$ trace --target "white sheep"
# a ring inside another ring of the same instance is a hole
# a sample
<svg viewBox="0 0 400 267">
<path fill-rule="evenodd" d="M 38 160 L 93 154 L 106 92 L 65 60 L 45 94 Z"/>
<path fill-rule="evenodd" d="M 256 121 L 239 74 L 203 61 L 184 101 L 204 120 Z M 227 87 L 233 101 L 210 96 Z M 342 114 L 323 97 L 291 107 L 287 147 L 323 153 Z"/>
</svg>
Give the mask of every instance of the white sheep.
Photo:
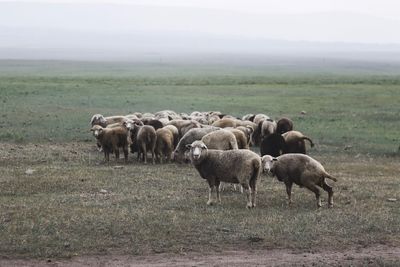
<svg viewBox="0 0 400 267">
<path fill-rule="evenodd" d="M 256 199 L 257 183 L 261 170 L 261 160 L 260 156 L 253 152 L 245 149 L 237 150 L 228 150 L 224 151 L 216 150 L 209 150 L 205 144 L 201 141 L 196 141 L 187 146 L 190 150 L 189 155 L 192 163 L 199 173 L 202 178 L 206 179 L 209 185 L 209 197 L 207 205 L 211 205 L 216 202 L 213 196 L 216 190 L 217 200 L 220 203 L 220 191 L 219 186 L 221 181 L 226 182 L 240 184 L 246 192 L 247 198 L 247 208 L 252 208 L 256 206 Z"/>
</svg>

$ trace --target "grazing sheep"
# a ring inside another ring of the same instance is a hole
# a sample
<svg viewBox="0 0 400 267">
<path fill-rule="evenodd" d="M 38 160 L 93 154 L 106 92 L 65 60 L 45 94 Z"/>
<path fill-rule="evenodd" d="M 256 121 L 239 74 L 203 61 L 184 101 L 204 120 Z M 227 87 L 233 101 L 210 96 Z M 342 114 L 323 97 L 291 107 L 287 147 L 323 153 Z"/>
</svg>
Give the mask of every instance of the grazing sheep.
<svg viewBox="0 0 400 267">
<path fill-rule="evenodd" d="M 97 114 L 93 115 L 90 122 L 91 126 L 98 125 L 102 126 L 104 129 L 107 125 L 111 124 L 116 123 L 121 123 L 125 120 L 128 119 L 124 116 L 114 116 L 104 117 L 104 116 L 100 114 Z"/>
<path fill-rule="evenodd" d="M 156 130 L 156 135 L 157 135 L 156 139 L 155 154 L 158 161 L 162 164 L 163 163 L 163 159 L 164 157 L 167 162 L 170 162 L 173 150 L 174 142 L 174 137 L 172 132 L 167 128 L 161 128 Z"/>
<path fill-rule="evenodd" d="M 179 141 L 179 132 L 177 128 L 173 125 L 167 125 L 162 128 L 164 128 L 170 130 L 173 135 L 174 140 L 173 144 L 173 148 L 175 149 Z"/>
<path fill-rule="evenodd" d="M 234 129 L 236 129 L 242 131 L 245 135 L 248 148 L 249 147 L 251 143 L 251 138 L 253 131 L 254 133 L 254 128 L 250 126 L 239 126 Z"/>
<path fill-rule="evenodd" d="M 286 145 L 285 140 L 282 135 L 277 133 L 274 133 L 262 139 L 260 146 L 260 152 L 261 156 L 268 155 L 270 155 L 274 157 L 277 157 L 285 153 L 286 153 Z"/>
<path fill-rule="evenodd" d="M 202 137 L 201 141 L 210 149 L 224 150 L 237 149 L 238 149 L 238 145 L 235 136 L 232 132 L 227 130 L 221 129 L 222 130 L 213 131 L 209 133 Z"/>
<path fill-rule="evenodd" d="M 293 129 L 293 124 L 292 120 L 288 119 L 290 118 L 282 118 L 277 121 L 276 133 L 283 134 L 289 131 L 292 131 Z"/>
<path fill-rule="evenodd" d="M 174 157 L 174 160 L 180 163 L 184 161 L 186 159 L 185 155 L 186 149 L 186 145 L 190 144 L 197 140 L 201 140 L 203 136 L 213 131 L 219 130 L 221 128 L 212 127 L 209 127 L 205 128 L 195 128 L 188 131 L 180 140 L 176 148 L 173 153 Z"/>
<path fill-rule="evenodd" d="M 229 150 L 225 151 L 215 150 L 209 150 L 205 144 L 201 141 L 196 141 L 191 144 L 187 145 L 190 150 L 189 155 L 192 163 L 199 173 L 202 178 L 207 180 L 209 187 L 209 197 L 207 205 L 211 205 L 216 202 L 213 197 L 215 190 L 217 197 L 217 201 L 220 202 L 220 190 L 219 188 L 220 182 L 238 183 L 243 187 L 246 192 L 247 198 L 247 208 L 252 208 L 256 206 L 256 199 L 257 183 L 261 169 L 261 159 L 257 154 L 249 150 Z"/>
<path fill-rule="evenodd" d="M 223 118 L 219 120 L 218 120 L 211 124 L 213 125 L 211 126 L 223 128 L 229 127 L 233 127 L 234 128 L 236 127 L 236 123 L 237 119 L 231 118 Z"/>
<path fill-rule="evenodd" d="M 129 161 L 128 160 L 128 148 L 130 139 L 129 134 L 129 130 L 125 127 L 104 128 L 99 125 L 94 125 L 91 130 L 96 138 L 98 143 L 100 143 L 103 151 L 104 151 L 105 160 L 108 162 L 110 153 L 115 153 L 116 159 L 119 160 L 119 148 L 122 148 L 124 153 L 125 162 Z"/>
<path fill-rule="evenodd" d="M 301 187 L 305 187 L 315 193 L 318 208 L 321 207 L 320 190 L 317 186 L 322 187 L 322 189 L 328 192 L 328 203 L 329 207 L 333 207 L 333 191 L 331 186 L 326 183 L 325 178 L 328 178 L 334 181 L 337 181 L 337 179 L 328 174 L 320 163 L 314 159 L 304 154 L 285 154 L 275 158 L 269 155 L 262 156 L 262 164 L 264 172 L 277 177 L 278 180 L 285 183 L 289 206 L 292 202 L 291 195 L 291 191 L 293 182 Z"/>
<path fill-rule="evenodd" d="M 247 140 L 248 140 L 244 132 L 236 128 L 224 128 L 226 129 L 234 134 L 235 137 L 237 142 L 238 149 L 249 149 L 249 145 Z"/>
<path fill-rule="evenodd" d="M 311 147 L 315 146 L 314 145 L 311 139 L 300 132 L 298 131 L 290 131 L 288 132 L 287 132 L 282 135 L 285 140 L 285 149 L 284 153 L 299 153 L 306 154 L 306 148 L 304 139 L 310 142 Z"/>
<path fill-rule="evenodd" d="M 156 135 L 156 131 L 152 126 L 148 125 L 140 125 L 140 123 L 136 121 L 132 130 L 131 131 L 132 140 L 131 153 L 138 152 L 138 161 L 142 155 L 142 161 L 147 164 L 147 152 L 150 151 L 152 155 L 152 163 L 155 164 L 155 155 Z"/>
</svg>

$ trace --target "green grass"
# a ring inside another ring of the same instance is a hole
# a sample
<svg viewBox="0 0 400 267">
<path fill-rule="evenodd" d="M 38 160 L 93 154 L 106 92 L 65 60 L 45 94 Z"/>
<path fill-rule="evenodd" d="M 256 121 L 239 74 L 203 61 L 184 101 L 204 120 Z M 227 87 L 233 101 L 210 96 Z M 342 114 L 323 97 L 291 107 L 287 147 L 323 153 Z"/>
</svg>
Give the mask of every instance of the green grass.
<svg viewBox="0 0 400 267">
<path fill-rule="evenodd" d="M 77 255 L 112 253 L 142 254 L 163 252 L 218 251 L 239 246 L 246 248 L 341 249 L 378 244 L 399 246 L 400 224 L 399 202 L 387 202 L 388 198 L 399 198 L 398 163 L 400 100 L 400 73 L 395 69 L 387 72 L 374 70 L 340 70 L 333 68 L 314 66 L 300 69 L 251 66 L 200 66 L 105 63 L 0 61 L 0 257 L 66 257 Z M 327 170 L 339 178 L 335 186 L 335 208 L 315 210 L 314 196 L 304 189 L 294 188 L 294 206 L 287 208 L 284 186 L 272 178 L 262 177 L 259 188 L 257 209 L 245 210 L 245 196 L 229 189 L 222 194 L 222 205 L 207 207 L 207 185 L 190 165 L 144 165 L 132 160 L 122 169 L 114 169 L 115 163 L 101 164 L 103 156 L 96 151 L 93 138 L 89 131 L 89 120 L 95 112 L 107 115 L 126 114 L 137 111 L 152 112 L 164 109 L 172 109 L 179 112 L 217 110 L 238 116 L 248 113 L 265 113 L 274 118 L 285 116 L 292 118 L 296 128 L 312 138 L 317 145 L 308 152 L 323 163 Z M 35 170 L 32 175 L 24 174 L 28 168 Z"/>
<path fill-rule="evenodd" d="M 241 116 L 247 113 L 265 113 L 274 118 L 288 116 L 294 120 L 296 128 L 314 139 L 322 152 L 342 151 L 346 147 L 351 147 L 346 153 L 392 154 L 397 152 L 400 141 L 398 134 L 400 126 L 397 122 L 400 115 L 400 76 L 393 74 L 349 74 L 333 71 L 331 75 L 311 69 L 308 74 L 305 69 L 302 74 L 267 69 L 263 76 L 260 69 L 220 67 L 219 73 L 216 66 L 188 67 L 177 66 L 125 65 L 121 64 L 121 76 L 117 76 L 115 70 L 117 65 L 111 65 L 107 76 L 106 67 L 92 63 L 80 64 L 50 62 L 49 71 L 41 65 L 32 65 L 45 69 L 38 73 L 31 71 L 6 75 L 17 66 L 10 67 L 10 63 L 2 62 L 0 66 L 5 71 L 0 77 L 0 125 L 1 129 L 0 141 L 31 142 L 66 141 L 84 141 L 90 139 L 88 120 L 96 113 L 107 115 L 127 114 L 135 111 L 154 112 L 165 109 L 172 109 L 178 112 L 217 110 L 237 116 Z M 89 69 L 80 73 L 79 67 L 84 69 L 87 64 Z M 302 110 L 307 112 L 306 116 L 299 115 Z"/>
<path fill-rule="evenodd" d="M 122 169 L 114 169 L 115 163 L 98 165 L 103 159 L 92 144 L 67 143 L 17 146 L 9 144 L 1 144 L 1 157 L 7 157 L 9 161 L 0 163 L 0 236 L 0 256 L 27 257 L 67 257 L 75 255 L 114 253 L 141 255 L 151 253 L 211 252 L 240 247 L 255 249 L 282 248 L 315 250 L 322 249 L 342 250 L 351 247 L 361 247 L 377 244 L 393 246 L 400 245 L 400 214 L 397 202 L 388 202 L 387 198 L 399 197 L 400 188 L 397 180 L 398 160 L 391 158 L 374 159 L 362 156 L 357 158 L 346 156 L 318 156 L 328 170 L 340 179 L 335 185 L 335 208 L 327 209 L 327 194 L 323 193 L 324 206 L 317 211 L 314 194 L 294 186 L 293 206 L 288 208 L 284 185 L 271 177 L 262 176 L 259 184 L 256 209 L 247 211 L 245 196 L 228 187 L 222 194 L 222 205 L 207 207 L 208 186 L 191 165 L 144 165 L 133 160 Z M 24 172 L 29 168 L 35 170 L 31 176 Z M 108 193 L 101 193 L 104 188 Z"/>
</svg>

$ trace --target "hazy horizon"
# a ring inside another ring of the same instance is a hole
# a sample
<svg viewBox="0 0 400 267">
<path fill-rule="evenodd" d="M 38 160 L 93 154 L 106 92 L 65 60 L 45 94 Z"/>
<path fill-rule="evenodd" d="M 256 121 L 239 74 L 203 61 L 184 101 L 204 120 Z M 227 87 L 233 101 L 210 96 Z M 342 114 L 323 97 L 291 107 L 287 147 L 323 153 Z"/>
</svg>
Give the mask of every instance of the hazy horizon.
<svg viewBox="0 0 400 267">
<path fill-rule="evenodd" d="M 148 3 L 142 0 L 130 1 L 99 1 L 95 0 L 45 1 L 0 1 L 0 59 L 93 59 L 97 60 L 132 59 L 147 57 L 168 57 L 185 55 L 189 56 L 207 54 L 234 54 L 255 55 L 308 56 L 364 59 L 369 56 L 375 60 L 398 61 L 400 50 L 400 35 L 396 34 L 400 26 L 400 9 L 400 5 L 393 1 L 370 1 L 327 1 L 306 0 L 300 4 L 295 1 L 217 1 L 173 0 L 168 2 L 159 0 Z M 386 3 L 385 9 L 381 4 Z"/>
</svg>

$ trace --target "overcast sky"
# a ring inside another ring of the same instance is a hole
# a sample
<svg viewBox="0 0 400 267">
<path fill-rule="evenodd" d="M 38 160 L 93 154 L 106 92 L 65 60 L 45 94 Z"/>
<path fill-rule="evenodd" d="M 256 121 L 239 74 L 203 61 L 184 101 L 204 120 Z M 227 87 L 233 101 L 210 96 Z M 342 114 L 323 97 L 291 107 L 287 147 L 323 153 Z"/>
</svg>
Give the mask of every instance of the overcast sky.
<svg viewBox="0 0 400 267">
<path fill-rule="evenodd" d="M 32 0 L 0 0 L 0 49 L 68 49 L 98 48 L 119 50 L 133 47 L 138 51 L 158 52 L 165 49 L 187 50 L 191 48 L 203 51 L 220 51 L 225 48 L 231 51 L 261 51 L 270 49 L 266 40 L 283 41 L 301 41 L 323 43 L 350 43 L 382 45 L 393 44 L 400 45 L 400 0 L 232 0 L 83 0 L 44 0 L 40 1 Z"/>
<path fill-rule="evenodd" d="M 398 0 L 107 0 L 44 0 L 40 1 L 36 0 L 0 0 L 0 2 L 23 2 L 27 3 L 31 2 L 56 3 L 90 3 L 94 4 L 105 3 L 132 5 L 170 6 L 181 7 L 190 7 L 205 8 L 225 10 L 232 10 L 244 12 L 266 14 L 295 14 L 321 12 L 338 11 L 343 11 L 373 15 L 379 17 L 396 19 L 400 19 L 400 4 Z"/>
</svg>

